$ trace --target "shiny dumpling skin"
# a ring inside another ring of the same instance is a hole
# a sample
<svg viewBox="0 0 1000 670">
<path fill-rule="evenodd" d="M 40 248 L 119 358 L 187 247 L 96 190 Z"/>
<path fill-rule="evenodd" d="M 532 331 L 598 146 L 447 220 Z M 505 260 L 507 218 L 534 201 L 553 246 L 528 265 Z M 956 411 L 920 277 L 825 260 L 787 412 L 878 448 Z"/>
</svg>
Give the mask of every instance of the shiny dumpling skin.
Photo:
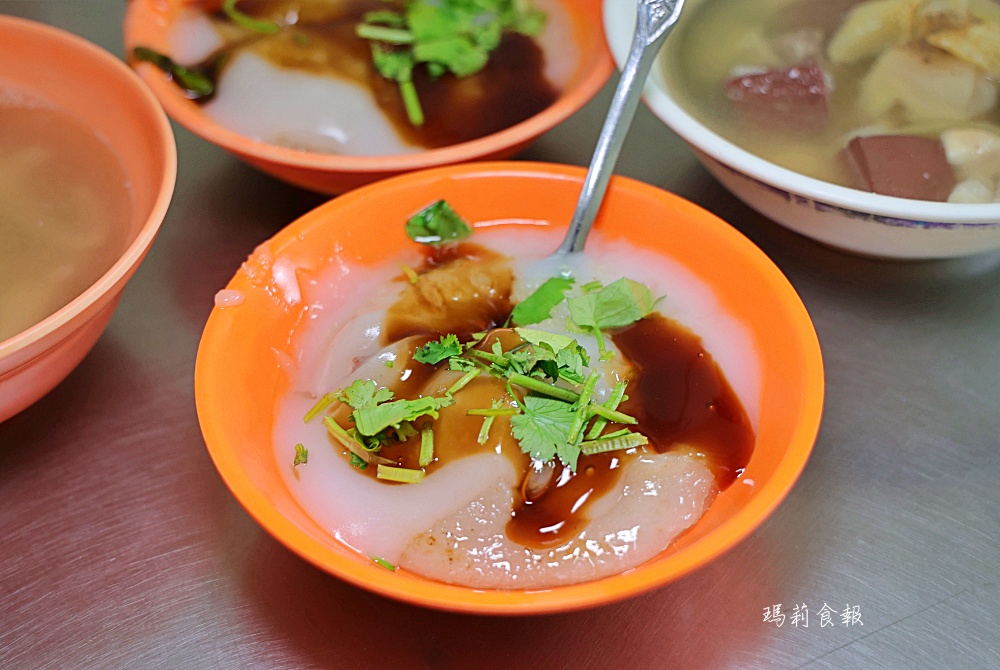
<svg viewBox="0 0 1000 670">
<path fill-rule="evenodd" d="M 620 486 L 594 505 L 592 520 L 582 532 L 554 549 L 538 551 L 526 548 L 507 538 L 504 529 L 510 518 L 513 502 L 512 489 L 502 478 L 497 478 L 490 487 L 455 514 L 440 518 L 429 529 L 413 538 L 398 560 L 401 567 L 444 582 L 467 585 L 474 588 L 531 589 L 584 582 L 615 574 L 636 567 L 654 557 L 699 519 L 715 496 L 716 488 L 714 478 L 703 458 L 690 452 L 673 452 L 662 454 L 644 454 L 626 466 Z"/>
</svg>

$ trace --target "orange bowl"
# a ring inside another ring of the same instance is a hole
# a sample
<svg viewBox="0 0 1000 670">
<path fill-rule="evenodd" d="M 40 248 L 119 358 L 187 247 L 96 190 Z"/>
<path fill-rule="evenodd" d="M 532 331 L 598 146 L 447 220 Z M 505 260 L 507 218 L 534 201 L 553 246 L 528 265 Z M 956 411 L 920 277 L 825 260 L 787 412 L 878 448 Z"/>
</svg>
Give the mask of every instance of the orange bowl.
<svg viewBox="0 0 1000 670">
<path fill-rule="evenodd" d="M 167 116 L 142 82 L 123 62 L 88 41 L 67 32 L 24 19 L 0 16 L 0 96 L 7 88 L 65 112 L 96 134 L 120 161 L 131 188 L 133 201 L 124 251 L 102 277 L 54 314 L 0 343 L 0 421 L 5 420 L 39 399 L 69 374 L 93 346 L 110 319 L 128 279 L 133 275 L 155 238 L 167 210 L 175 182 L 177 161 L 173 134 Z"/>
<path fill-rule="evenodd" d="M 660 189 L 624 177 L 614 177 L 594 229 L 605 240 L 622 240 L 679 264 L 712 289 L 720 310 L 746 328 L 759 361 L 759 398 L 753 399 L 757 441 L 742 478 L 720 494 L 703 517 L 671 547 L 636 569 L 595 581 L 543 590 L 479 590 L 437 582 L 400 570 L 389 573 L 321 527 L 294 499 L 280 475 L 287 462 L 277 463 L 271 438 L 277 400 L 290 385 L 288 361 L 294 360 L 296 329 L 309 310 L 274 297 L 282 293 L 270 268 L 282 267 L 281 275 L 309 277 L 338 257 L 350 264 L 377 264 L 396 258 L 415 245 L 404 234 L 403 223 L 411 214 L 442 197 L 475 226 L 505 221 L 510 225 L 564 229 L 572 214 L 585 172 L 574 167 L 522 162 L 497 162 L 446 167 L 404 175 L 359 189 L 331 201 L 300 218 L 260 247 L 227 286 L 245 297 L 239 307 L 216 307 L 207 322 L 196 361 L 195 388 L 198 417 L 211 457 L 234 496 L 267 531 L 307 561 L 357 586 L 411 603 L 448 610 L 483 613 L 542 613 L 588 607 L 635 595 L 673 581 L 719 556 L 753 531 L 788 493 L 810 455 L 820 422 L 824 385 L 820 348 L 809 316 L 790 284 L 765 255 L 732 227 L 699 207 Z"/>
<path fill-rule="evenodd" d="M 593 97 L 610 77 L 613 65 L 604 39 L 600 0 L 557 0 L 572 21 L 571 32 L 579 57 L 559 97 L 547 108 L 522 122 L 498 132 L 466 142 L 409 154 L 374 156 L 349 156 L 292 149 L 256 140 L 233 131 L 208 118 L 197 104 L 188 98 L 164 74 L 149 63 L 135 63 L 136 69 L 172 118 L 198 136 L 221 147 L 262 171 L 292 184 L 327 194 L 337 194 L 380 179 L 409 171 L 476 160 L 499 159 L 514 156 L 539 136 L 565 120 Z M 127 53 L 137 46 L 145 46 L 162 53 L 170 53 L 169 34 L 186 2 L 182 0 L 130 0 L 124 23 L 124 40 Z"/>
</svg>

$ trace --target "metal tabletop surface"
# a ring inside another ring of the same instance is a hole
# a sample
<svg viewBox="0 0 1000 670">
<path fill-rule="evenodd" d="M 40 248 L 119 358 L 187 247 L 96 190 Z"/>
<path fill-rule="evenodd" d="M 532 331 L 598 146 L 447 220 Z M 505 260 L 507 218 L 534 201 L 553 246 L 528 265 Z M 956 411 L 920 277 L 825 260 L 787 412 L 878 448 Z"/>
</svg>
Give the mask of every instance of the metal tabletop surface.
<svg viewBox="0 0 1000 670">
<path fill-rule="evenodd" d="M 607 668 L 999 668 L 1000 645 L 1000 255 L 942 262 L 886 262 L 855 257 L 814 244 L 754 213 L 712 180 L 682 141 L 641 106 L 619 162 L 618 172 L 681 194 L 729 221 L 765 251 L 791 280 L 813 318 L 824 353 L 828 386 L 823 423 L 813 455 L 793 492 L 758 531 L 720 559 L 661 590 L 603 608 L 539 617 L 468 616 L 411 607 L 350 586 L 302 561 L 265 533 L 231 497 L 209 459 L 197 423 L 193 394 L 194 355 L 214 298 L 254 247 L 326 198 L 270 179 L 175 125 L 180 171 L 172 206 L 151 252 L 129 285 L 109 328 L 77 370 L 40 402 L 0 426 L 0 668 Z M 0 0 L 0 11 L 69 29 L 120 56 L 124 0 Z M 522 155 L 527 159 L 586 165 L 611 95 L 611 83 L 593 102 Z"/>
</svg>

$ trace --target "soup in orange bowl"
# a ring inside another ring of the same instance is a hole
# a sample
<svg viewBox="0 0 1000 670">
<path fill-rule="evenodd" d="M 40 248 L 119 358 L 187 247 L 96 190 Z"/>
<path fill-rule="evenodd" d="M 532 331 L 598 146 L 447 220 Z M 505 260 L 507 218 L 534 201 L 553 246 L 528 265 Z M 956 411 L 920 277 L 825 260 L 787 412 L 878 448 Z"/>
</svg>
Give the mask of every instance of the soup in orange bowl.
<svg viewBox="0 0 1000 670">
<path fill-rule="evenodd" d="M 8 418 L 43 396 L 70 372 L 94 344 L 109 321 L 123 289 L 148 250 L 165 215 L 176 175 L 176 153 L 173 135 L 165 114 L 136 75 L 120 60 L 76 35 L 26 20 L 0 16 L 0 39 L 5 44 L 0 56 L 0 232 L 5 240 L 0 251 L 0 420 Z"/>
</svg>

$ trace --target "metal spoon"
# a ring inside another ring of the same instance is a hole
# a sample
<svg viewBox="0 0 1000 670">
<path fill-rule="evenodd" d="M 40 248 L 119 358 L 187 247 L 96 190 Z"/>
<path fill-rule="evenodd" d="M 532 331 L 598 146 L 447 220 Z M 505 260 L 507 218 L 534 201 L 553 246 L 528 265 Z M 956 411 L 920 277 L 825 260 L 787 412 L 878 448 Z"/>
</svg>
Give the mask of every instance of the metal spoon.
<svg viewBox="0 0 1000 670">
<path fill-rule="evenodd" d="M 631 47 L 592 158 L 570 226 L 564 239 L 554 255 L 580 252 L 599 209 L 623 143 L 639 102 L 643 86 L 662 43 L 678 19 L 685 0 L 638 0 L 636 27 Z"/>
</svg>

